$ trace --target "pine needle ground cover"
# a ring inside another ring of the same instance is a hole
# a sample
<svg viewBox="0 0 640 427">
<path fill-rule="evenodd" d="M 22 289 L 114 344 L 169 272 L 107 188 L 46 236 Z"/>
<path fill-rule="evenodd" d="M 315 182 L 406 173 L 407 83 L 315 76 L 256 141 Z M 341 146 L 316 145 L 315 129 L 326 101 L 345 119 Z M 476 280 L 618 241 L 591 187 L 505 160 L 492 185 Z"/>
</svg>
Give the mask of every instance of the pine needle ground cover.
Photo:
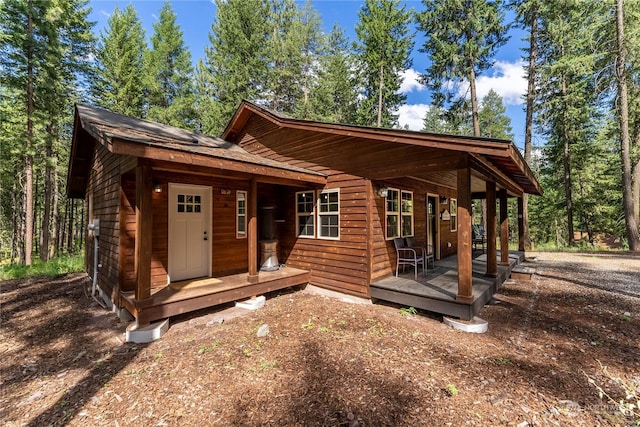
<svg viewBox="0 0 640 427">
<path fill-rule="evenodd" d="M 397 306 L 352 304 L 304 291 L 270 295 L 264 308 L 219 322 L 220 313 L 212 310 L 174 319 L 168 333 L 160 340 L 147 345 L 123 343 L 124 324 L 86 297 L 82 288 L 91 285 L 86 275 L 78 274 L 55 279 L 26 279 L 1 282 L 2 328 L 0 335 L 0 369 L 2 373 L 0 416 L 4 425 L 140 426 L 207 425 L 320 425 L 324 426 L 507 425 L 634 425 L 638 417 L 605 397 L 631 406 L 640 386 L 640 258 L 627 255 L 540 253 L 530 262 L 537 271 L 531 281 L 509 281 L 495 297 L 500 303 L 484 307 L 479 316 L 489 321 L 489 331 L 481 335 L 459 333 L 445 326 L 438 317 Z"/>
</svg>

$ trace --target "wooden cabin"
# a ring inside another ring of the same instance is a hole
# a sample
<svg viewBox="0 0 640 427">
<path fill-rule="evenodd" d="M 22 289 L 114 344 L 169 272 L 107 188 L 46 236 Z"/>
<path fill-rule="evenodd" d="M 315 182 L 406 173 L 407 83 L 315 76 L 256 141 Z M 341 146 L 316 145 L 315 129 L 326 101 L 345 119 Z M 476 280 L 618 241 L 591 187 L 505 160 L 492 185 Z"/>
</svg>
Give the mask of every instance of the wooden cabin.
<svg viewBox="0 0 640 427">
<path fill-rule="evenodd" d="M 474 294 L 475 276 L 472 257 L 471 198 L 487 199 L 486 278 L 499 276 L 500 264 L 509 265 L 509 251 L 496 252 L 496 207 L 499 200 L 501 237 L 507 236 L 506 198 L 543 192 L 515 146 L 509 141 L 344 125 L 295 119 L 246 101 L 241 104 L 220 138 L 199 134 L 82 105 L 76 107 L 68 181 L 68 197 L 84 198 L 88 221 L 98 220 L 98 232 L 87 230 L 86 267 L 103 296 L 118 309 L 127 309 L 141 324 L 291 286 L 310 284 L 360 297 L 385 299 L 401 303 L 415 300 L 414 306 L 469 319 L 488 299 Z M 413 237 L 419 246 L 432 246 L 437 260 L 456 255 L 457 291 L 448 301 L 428 297 L 422 305 L 401 289 L 377 292 L 375 284 L 396 275 L 394 237 Z M 504 239 L 500 247 L 509 247 Z"/>
</svg>

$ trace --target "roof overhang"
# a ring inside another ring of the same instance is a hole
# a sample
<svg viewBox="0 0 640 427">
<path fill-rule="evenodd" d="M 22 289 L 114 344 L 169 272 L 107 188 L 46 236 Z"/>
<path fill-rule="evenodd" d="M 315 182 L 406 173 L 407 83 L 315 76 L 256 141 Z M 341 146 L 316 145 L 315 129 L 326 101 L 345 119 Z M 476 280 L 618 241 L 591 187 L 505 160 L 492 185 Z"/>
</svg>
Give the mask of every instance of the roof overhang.
<svg viewBox="0 0 640 427">
<path fill-rule="evenodd" d="M 376 158 L 369 156 L 376 163 L 371 165 L 366 176 L 375 179 L 384 179 L 414 176 L 424 173 L 456 169 L 468 166 L 477 171 L 479 175 L 495 181 L 515 195 L 525 193 L 541 195 L 542 189 L 534 175 L 513 143 L 505 140 L 428 133 L 402 130 L 377 128 L 327 123 L 293 118 L 262 107 L 244 100 L 237 110 L 221 137 L 228 141 L 239 141 L 252 117 L 259 117 L 270 122 L 277 129 L 268 135 L 277 141 L 285 131 L 302 131 L 311 136 L 305 136 L 304 141 L 309 144 L 325 141 L 331 138 L 340 138 L 341 143 L 351 144 L 352 153 L 363 153 L 367 150 L 379 150 L 380 155 Z M 401 146 L 421 148 L 420 150 L 406 151 L 409 155 L 425 153 L 420 159 L 398 159 L 394 162 L 394 154 L 399 152 Z"/>
<path fill-rule="evenodd" d="M 136 157 L 140 160 L 148 160 L 168 170 L 173 169 L 188 172 L 196 168 L 201 174 L 208 170 L 212 173 L 229 172 L 238 179 L 255 179 L 260 182 L 270 182 L 294 185 L 310 184 L 315 185 L 322 185 L 326 183 L 326 175 L 320 172 L 297 167 L 286 163 L 264 158 L 247 152 L 236 145 L 214 137 L 198 134 L 172 127 L 125 116 L 101 109 L 79 104 L 75 108 L 74 126 L 67 184 L 67 195 L 72 198 L 84 198 L 95 144 L 100 144 L 113 154 Z"/>
</svg>

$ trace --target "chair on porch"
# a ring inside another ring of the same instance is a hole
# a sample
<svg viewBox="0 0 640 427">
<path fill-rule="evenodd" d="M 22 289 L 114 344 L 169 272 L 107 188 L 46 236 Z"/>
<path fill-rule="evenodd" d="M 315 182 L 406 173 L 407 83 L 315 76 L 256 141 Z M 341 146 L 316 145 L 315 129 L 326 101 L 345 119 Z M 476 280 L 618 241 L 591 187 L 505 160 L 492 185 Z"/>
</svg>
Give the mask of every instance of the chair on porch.
<svg viewBox="0 0 640 427">
<path fill-rule="evenodd" d="M 486 247 L 486 240 L 484 234 L 483 227 L 478 224 L 472 224 L 472 243 L 473 249 L 477 249 L 479 244 L 483 253 L 485 253 Z"/>
<path fill-rule="evenodd" d="M 414 237 L 406 237 L 405 239 L 406 243 L 406 247 L 414 249 L 418 252 L 419 250 L 419 255 L 423 257 L 424 261 L 424 267 L 427 271 L 429 267 L 429 260 L 435 270 L 435 265 L 433 249 L 431 245 L 427 245 L 426 247 L 416 246 Z"/>
<path fill-rule="evenodd" d="M 394 238 L 394 244 L 396 252 L 396 278 L 398 275 L 399 269 L 401 265 L 410 265 L 414 267 L 414 279 L 417 280 L 417 276 L 418 266 L 422 265 L 423 272 L 426 276 L 425 265 L 425 259 L 422 253 L 419 254 L 416 248 L 407 247 L 403 238 Z"/>
</svg>

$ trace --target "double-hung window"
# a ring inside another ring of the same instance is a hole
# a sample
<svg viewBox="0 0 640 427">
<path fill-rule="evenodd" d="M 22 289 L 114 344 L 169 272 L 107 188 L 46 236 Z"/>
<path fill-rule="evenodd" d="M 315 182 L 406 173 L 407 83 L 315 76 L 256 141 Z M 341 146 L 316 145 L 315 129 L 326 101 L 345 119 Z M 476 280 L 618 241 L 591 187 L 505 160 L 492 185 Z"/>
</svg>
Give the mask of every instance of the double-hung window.
<svg viewBox="0 0 640 427">
<path fill-rule="evenodd" d="M 247 191 L 237 191 L 236 196 L 236 228 L 237 238 L 246 238 L 247 221 L 246 220 L 246 209 Z"/>
<path fill-rule="evenodd" d="M 315 237 L 315 192 L 313 191 L 296 192 L 296 225 L 297 235 L 301 237 L 307 237 L 311 238 Z"/>
<path fill-rule="evenodd" d="M 319 225 L 318 232 L 318 238 L 329 239 L 339 239 L 340 235 L 340 230 L 339 217 L 340 213 L 339 204 L 339 190 L 336 189 L 321 191 L 318 198 L 318 221 Z"/>
<path fill-rule="evenodd" d="M 411 237 L 414 235 L 413 206 L 413 192 L 409 191 L 401 191 L 401 232 L 402 237 Z"/>
<path fill-rule="evenodd" d="M 388 188 L 387 193 L 385 210 L 386 212 L 386 239 L 392 239 L 400 236 L 400 204 L 399 202 L 400 190 Z"/>
</svg>

